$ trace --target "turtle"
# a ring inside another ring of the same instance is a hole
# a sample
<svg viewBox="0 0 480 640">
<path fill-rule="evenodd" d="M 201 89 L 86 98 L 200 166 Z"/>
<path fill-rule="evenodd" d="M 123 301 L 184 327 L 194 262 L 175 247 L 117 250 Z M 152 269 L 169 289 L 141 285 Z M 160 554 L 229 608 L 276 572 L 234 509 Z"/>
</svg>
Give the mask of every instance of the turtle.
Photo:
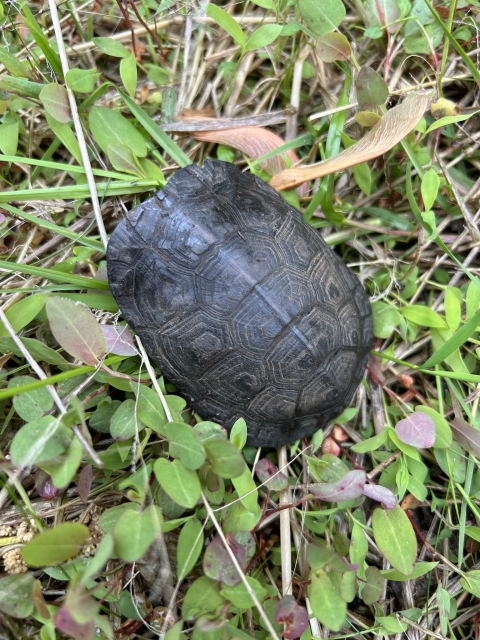
<svg viewBox="0 0 480 640">
<path fill-rule="evenodd" d="M 127 323 L 140 337 L 147 353 L 200 417 L 230 428 L 241 417 L 247 424 L 247 443 L 252 446 L 277 447 L 308 437 L 334 419 L 348 406 L 364 374 L 373 340 L 373 322 L 369 299 L 359 280 L 295 207 L 256 175 L 241 171 L 232 163 L 206 159 L 202 167 L 193 164 L 179 169 L 162 190 L 131 210 L 114 229 L 107 249 L 107 270 L 111 291 Z"/>
</svg>

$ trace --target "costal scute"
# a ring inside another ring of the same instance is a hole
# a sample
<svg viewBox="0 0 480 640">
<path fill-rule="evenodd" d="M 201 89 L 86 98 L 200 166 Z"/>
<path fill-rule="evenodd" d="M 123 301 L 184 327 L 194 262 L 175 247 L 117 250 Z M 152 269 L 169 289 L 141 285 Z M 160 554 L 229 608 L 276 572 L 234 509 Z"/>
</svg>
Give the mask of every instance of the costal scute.
<svg viewBox="0 0 480 640">
<path fill-rule="evenodd" d="M 310 435 L 340 414 L 350 401 L 364 373 L 373 340 L 373 328 L 370 302 L 361 284 L 298 211 L 258 177 L 240 171 L 233 164 L 206 160 L 202 168 L 191 165 L 176 172 L 164 189 L 128 213 L 112 234 L 107 253 L 108 276 L 111 290 L 128 324 L 138 333 L 150 357 L 204 420 L 211 420 L 230 428 L 239 417 L 246 418 L 249 445 L 277 447 Z"/>
</svg>

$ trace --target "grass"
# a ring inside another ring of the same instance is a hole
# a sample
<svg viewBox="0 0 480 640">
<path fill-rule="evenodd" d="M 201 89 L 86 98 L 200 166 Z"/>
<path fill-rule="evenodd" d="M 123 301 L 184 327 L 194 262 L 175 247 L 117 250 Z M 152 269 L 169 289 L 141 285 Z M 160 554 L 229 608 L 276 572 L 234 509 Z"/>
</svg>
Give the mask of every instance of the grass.
<svg viewBox="0 0 480 640">
<path fill-rule="evenodd" d="M 371 638 L 380 635 L 415 638 L 473 638 L 478 636 L 480 455 L 478 205 L 479 198 L 477 4 L 384 1 L 369 8 L 359 0 L 185 4 L 173 2 L 80 3 L 68 2 L 1 4 L 0 83 L 0 354 L 0 452 L 0 629 L 12 637 L 79 638 L 165 635 L 167 640 L 243 638 Z M 351 404 L 335 422 L 309 439 L 275 450 L 257 450 L 245 444 L 246 425 L 239 420 L 229 434 L 193 413 L 132 334 L 117 334 L 123 319 L 107 287 L 105 245 L 124 212 L 162 188 L 178 168 L 213 157 L 233 162 L 267 180 L 293 163 L 293 149 L 304 166 L 330 160 L 366 135 L 376 120 L 419 88 L 429 93 L 429 109 L 390 150 L 344 170 L 309 178 L 303 189 L 283 192 L 358 277 L 371 297 L 375 341 L 367 373 Z M 253 150 L 262 138 L 257 129 L 235 143 L 232 125 L 239 117 L 246 126 L 266 126 L 281 138 Z M 213 138 L 205 139 L 205 115 L 212 116 Z M 177 120 L 192 109 L 190 129 Z"/>
</svg>

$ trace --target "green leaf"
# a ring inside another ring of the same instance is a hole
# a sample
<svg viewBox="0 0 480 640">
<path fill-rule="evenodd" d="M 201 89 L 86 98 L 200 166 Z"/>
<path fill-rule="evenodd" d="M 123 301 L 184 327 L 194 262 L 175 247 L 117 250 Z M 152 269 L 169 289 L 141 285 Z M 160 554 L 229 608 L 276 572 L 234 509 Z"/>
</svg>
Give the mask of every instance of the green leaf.
<svg viewBox="0 0 480 640">
<path fill-rule="evenodd" d="M 140 559 L 146 552 L 155 539 L 162 527 L 162 514 L 160 508 L 153 504 L 146 507 L 144 511 L 139 513 L 129 509 L 122 513 L 116 523 L 113 532 L 115 543 L 115 553 L 122 559 L 127 562 L 133 562 Z"/>
<path fill-rule="evenodd" d="M 460 583 L 465 590 L 471 593 L 477 597 L 480 597 L 480 570 L 473 570 L 467 572 L 464 576 L 460 578 Z"/>
<path fill-rule="evenodd" d="M 135 98 L 135 94 L 137 82 L 137 66 L 134 54 L 129 54 L 131 55 L 127 57 L 122 59 L 120 63 L 120 76 L 123 84 L 125 88 L 132 98 Z"/>
<path fill-rule="evenodd" d="M 140 431 L 143 429 L 143 425 L 137 420 L 135 408 L 137 403 L 132 399 L 127 399 L 117 408 L 110 421 L 110 435 L 116 440 L 123 441 L 133 437 Z"/>
<path fill-rule="evenodd" d="M 78 93 L 92 93 L 95 87 L 96 81 L 101 77 L 101 73 L 96 72 L 95 69 L 70 69 L 66 75 L 66 82 L 70 89 Z"/>
<path fill-rule="evenodd" d="M 172 458 L 179 458 L 187 469 L 194 470 L 199 469 L 205 461 L 206 457 L 206 452 L 201 440 L 190 425 L 183 423 L 176 423 L 172 422 L 167 424 L 164 429 L 165 434 L 169 441 L 170 445 L 169 452 Z"/>
<path fill-rule="evenodd" d="M 471 336 L 476 331 L 480 321 L 480 311 L 479 311 L 459 329 L 426 361 L 423 367 L 432 367 L 444 360 L 460 348 Z"/>
<path fill-rule="evenodd" d="M 100 528 L 106 533 L 113 533 L 115 527 L 117 522 L 125 510 L 131 510 L 138 514 L 141 508 L 139 504 L 130 502 L 127 502 L 115 507 L 108 509 L 100 516 L 99 523 Z"/>
<path fill-rule="evenodd" d="M 25 25 L 30 31 L 30 33 L 44 54 L 56 75 L 62 77 L 63 73 L 60 58 L 50 45 L 48 39 L 43 33 L 42 28 L 36 18 L 31 11 L 26 0 L 21 0 L 20 5 L 24 18 Z"/>
<path fill-rule="evenodd" d="M 116 57 L 123 58 L 127 58 L 132 54 L 126 47 L 116 40 L 112 38 L 106 37 L 96 37 L 91 39 L 99 49 L 104 53 L 111 56 Z"/>
<path fill-rule="evenodd" d="M 255 602 L 242 581 L 235 586 L 222 585 L 220 593 L 225 599 L 231 602 L 234 607 L 244 610 L 255 606 Z M 246 579 L 252 589 L 260 602 L 265 598 L 267 591 L 259 581 L 247 575 Z"/>
<path fill-rule="evenodd" d="M 388 98 L 389 94 L 388 86 L 380 75 L 370 67 L 364 66 L 359 71 L 356 81 L 357 99 L 362 110 L 367 111 L 372 111 L 377 107 L 383 105 Z"/>
<path fill-rule="evenodd" d="M 0 125 L 0 149 L 4 155 L 15 155 L 17 151 L 19 135 L 19 126 L 18 121 L 14 123 L 4 123 Z"/>
<path fill-rule="evenodd" d="M 281 33 L 283 28 L 283 26 L 279 24 L 266 24 L 255 30 L 249 37 L 245 45 L 245 51 L 252 51 L 267 46 L 276 40 Z"/>
<path fill-rule="evenodd" d="M 5 314 L 10 323 L 15 331 L 18 332 L 29 324 L 38 314 L 43 308 L 45 304 L 47 296 L 44 294 L 34 294 L 24 298 L 9 308 Z M 10 335 L 4 325 L 0 322 L 0 337 L 6 337 Z"/>
<path fill-rule="evenodd" d="M 321 569 L 310 573 L 310 584 L 308 587 L 308 592 L 312 609 L 315 616 L 320 622 L 328 627 L 333 631 L 339 631 L 345 621 L 346 613 L 346 602 L 341 598 L 339 593 L 325 571 Z"/>
<path fill-rule="evenodd" d="M 193 620 L 202 614 L 215 611 L 224 604 L 225 600 L 221 595 L 216 582 L 206 576 L 202 576 L 195 581 L 189 588 L 184 598 L 182 610 L 182 618 L 185 620 Z"/>
<path fill-rule="evenodd" d="M 171 462 L 163 458 L 158 458 L 154 464 L 154 472 L 159 483 L 167 494 L 178 504 L 187 508 L 193 508 L 201 497 L 201 486 L 196 472 L 188 469 L 184 466 L 181 460 L 177 459 Z"/>
<path fill-rule="evenodd" d="M 186 522 L 182 528 L 178 539 L 177 550 L 177 572 L 178 580 L 181 581 L 188 575 L 195 565 L 203 549 L 204 543 L 204 536 L 202 523 L 196 518 L 191 518 Z"/>
<path fill-rule="evenodd" d="M 138 159 L 130 148 L 127 145 L 116 142 L 107 144 L 107 155 L 113 167 L 118 171 L 119 171 L 131 174 L 140 178 L 144 178 L 146 177 L 140 166 Z"/>
<path fill-rule="evenodd" d="M 259 522 L 262 516 L 262 511 L 259 506 L 256 513 L 255 513 L 246 509 L 240 501 L 236 501 L 223 510 L 222 521 L 223 519 L 223 529 L 225 533 L 233 533 L 235 534 L 242 531 L 251 531 Z"/>
<path fill-rule="evenodd" d="M 22 554 L 25 561 L 28 565 L 40 567 L 55 564 L 66 561 L 79 553 L 83 544 L 91 535 L 89 530 L 84 524 L 67 522 L 47 530 L 36 536 L 22 548 Z"/>
<path fill-rule="evenodd" d="M 158 433 L 165 436 L 165 431 L 164 426 L 166 422 L 166 415 L 157 392 L 153 389 L 144 385 L 140 385 L 138 389 L 138 397 L 137 414 L 139 419 L 147 426 L 151 428 Z"/>
<path fill-rule="evenodd" d="M 350 44 L 347 39 L 343 34 L 336 32 L 328 33 L 318 38 L 316 45 L 316 51 L 321 60 L 325 62 L 333 62 L 336 60 L 346 60 L 350 57 L 352 52 Z"/>
<path fill-rule="evenodd" d="M 224 478 L 234 478 L 240 476 L 243 472 L 245 467 L 245 463 L 241 454 L 235 446 L 230 441 L 219 438 L 211 438 L 204 441 L 204 445 L 213 470 L 217 474 Z"/>
<path fill-rule="evenodd" d="M 246 443 L 248 434 L 246 422 L 243 418 L 239 418 L 234 424 L 230 432 L 230 441 L 235 445 L 237 449 L 242 450 Z"/>
<path fill-rule="evenodd" d="M 32 574 L 11 575 L 0 578 L 0 611 L 15 618 L 26 618 L 32 615 L 35 608 L 35 604 L 33 598 L 33 591 L 36 581 Z"/>
<path fill-rule="evenodd" d="M 376 450 L 382 446 L 386 441 L 388 437 L 388 432 L 385 430 L 377 435 L 367 439 L 352 446 L 351 450 L 357 453 L 362 453 L 371 452 Z"/>
<path fill-rule="evenodd" d="M 394 329 L 400 325 L 402 321 L 402 315 L 391 305 L 381 301 L 376 301 L 371 304 L 372 308 L 374 327 L 374 336 L 385 339 L 391 336 Z"/>
<path fill-rule="evenodd" d="M 444 319 L 436 312 L 428 307 L 421 305 L 407 305 L 399 309 L 400 313 L 408 320 L 422 326 L 434 328 L 447 329 L 447 325 Z"/>
<path fill-rule="evenodd" d="M 61 489 L 66 488 L 70 483 L 74 477 L 82 460 L 83 448 L 79 440 L 75 438 L 72 441 L 69 447 L 59 463 L 56 463 L 56 461 L 44 463 L 42 466 L 51 476 L 54 485 Z"/>
<path fill-rule="evenodd" d="M 381 572 L 384 578 L 388 580 L 399 581 L 409 581 L 415 579 L 432 571 L 438 564 L 438 562 L 419 562 L 414 565 L 413 571 L 407 576 L 400 572 L 395 569 L 382 570 Z"/>
<path fill-rule="evenodd" d="M 46 111 L 57 121 L 65 124 L 71 121 L 70 109 L 68 96 L 66 88 L 56 83 L 50 83 L 43 88 L 39 97 L 44 106 Z"/>
<path fill-rule="evenodd" d="M 245 47 L 247 40 L 246 36 L 239 25 L 232 16 L 219 6 L 209 3 L 206 7 L 206 13 L 211 18 L 230 35 L 233 39 L 241 48 Z"/>
<path fill-rule="evenodd" d="M 33 357 L 39 362 L 44 362 L 66 368 L 73 366 L 69 363 L 57 352 L 38 340 L 31 338 L 23 338 L 22 336 L 21 341 Z M 23 357 L 23 355 L 12 338 L 0 338 L 0 352 L 4 353 L 11 352 L 20 357 Z"/>
<path fill-rule="evenodd" d="M 342 0 L 299 0 L 298 5 L 303 19 L 307 25 L 316 35 L 320 36 L 333 31 L 339 26 L 345 17 L 346 13 Z"/>
<path fill-rule="evenodd" d="M 440 179 L 436 171 L 431 167 L 423 176 L 421 184 L 421 192 L 425 211 L 432 209 L 437 197 L 440 184 Z"/>
<path fill-rule="evenodd" d="M 4 65 L 7 70 L 15 77 L 25 78 L 32 79 L 32 74 L 29 68 L 26 66 L 5 48 L 0 46 L 0 63 Z"/>
<path fill-rule="evenodd" d="M 232 479 L 232 483 L 237 492 L 241 502 L 246 509 L 253 513 L 258 512 L 258 491 L 255 482 L 252 477 L 251 472 L 247 465 L 244 465 L 243 473 L 240 475 Z"/>
<path fill-rule="evenodd" d="M 141 125 L 152 137 L 171 157 L 180 167 L 188 166 L 191 162 L 190 158 L 178 146 L 157 124 L 132 98 L 120 90 L 119 92 L 125 103 Z M 137 156 L 142 157 L 142 154 L 136 153 Z"/>
<path fill-rule="evenodd" d="M 57 419 L 52 416 L 44 416 L 25 425 L 17 431 L 10 448 L 10 453 L 13 463 L 17 466 L 25 468 L 35 464 L 37 465 L 54 460 L 66 452 L 71 442 L 71 431 L 66 427 Z"/>
<path fill-rule="evenodd" d="M 366 569 L 365 576 L 366 581 L 361 590 L 361 596 L 365 604 L 369 605 L 378 602 L 383 593 L 385 584 L 385 578 L 377 567 L 370 566 Z"/>
<path fill-rule="evenodd" d="M 46 113 L 46 117 L 49 127 L 75 159 L 78 164 L 82 164 L 82 159 L 79 144 L 74 133 L 69 125 L 58 121 L 48 113 Z"/>
<path fill-rule="evenodd" d="M 403 574 L 410 576 L 413 570 L 417 549 L 416 537 L 412 526 L 407 516 L 399 505 L 389 510 L 378 508 L 373 511 L 372 526 L 375 540 L 380 550 L 393 567 Z"/>
<path fill-rule="evenodd" d="M 93 106 L 90 111 L 89 118 L 90 129 L 95 140 L 102 150 L 108 154 L 108 144 L 118 144 L 127 146 L 137 157 L 145 157 L 147 154 L 147 146 L 144 138 L 131 122 L 122 116 L 120 112 L 106 107 L 98 106 Z"/>
<path fill-rule="evenodd" d="M 13 404 L 16 411 L 21 418 L 27 422 L 38 419 L 42 417 L 53 408 L 54 402 L 50 392 L 45 388 L 41 388 L 14 397 Z M 9 382 L 9 388 L 18 387 L 36 380 L 32 377 L 27 375 L 14 377 Z"/>
</svg>

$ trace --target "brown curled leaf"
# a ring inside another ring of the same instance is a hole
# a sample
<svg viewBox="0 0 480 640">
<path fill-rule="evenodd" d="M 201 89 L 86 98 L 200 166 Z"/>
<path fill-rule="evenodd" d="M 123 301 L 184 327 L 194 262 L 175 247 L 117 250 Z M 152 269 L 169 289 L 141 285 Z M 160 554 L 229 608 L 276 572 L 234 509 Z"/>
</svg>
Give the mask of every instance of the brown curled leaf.
<svg viewBox="0 0 480 640">
<path fill-rule="evenodd" d="M 245 126 L 228 129 L 215 129 L 204 131 L 192 131 L 188 133 L 197 140 L 222 144 L 235 148 L 254 160 L 259 158 L 283 145 L 285 141 L 278 135 L 266 128 L 253 126 Z M 260 166 L 272 176 L 284 171 L 287 166 L 284 156 L 288 157 L 293 165 L 299 161 L 298 156 L 294 150 L 288 150 L 261 162 Z M 302 185 L 299 190 L 299 195 L 306 195 L 308 185 Z M 193 118 L 198 121 L 198 116 L 183 115 L 182 121 L 187 121 Z M 202 120 L 209 119 L 203 116 Z"/>
<path fill-rule="evenodd" d="M 376 125 L 357 142 L 350 147 L 335 156 L 317 164 L 301 167 L 293 167 L 275 175 L 270 182 L 270 186 L 278 190 L 291 189 L 302 183 L 342 170 L 375 158 L 387 152 L 407 135 L 416 125 L 425 112 L 429 99 L 426 93 L 416 92 L 407 96 L 403 102 L 387 112 Z"/>
</svg>

